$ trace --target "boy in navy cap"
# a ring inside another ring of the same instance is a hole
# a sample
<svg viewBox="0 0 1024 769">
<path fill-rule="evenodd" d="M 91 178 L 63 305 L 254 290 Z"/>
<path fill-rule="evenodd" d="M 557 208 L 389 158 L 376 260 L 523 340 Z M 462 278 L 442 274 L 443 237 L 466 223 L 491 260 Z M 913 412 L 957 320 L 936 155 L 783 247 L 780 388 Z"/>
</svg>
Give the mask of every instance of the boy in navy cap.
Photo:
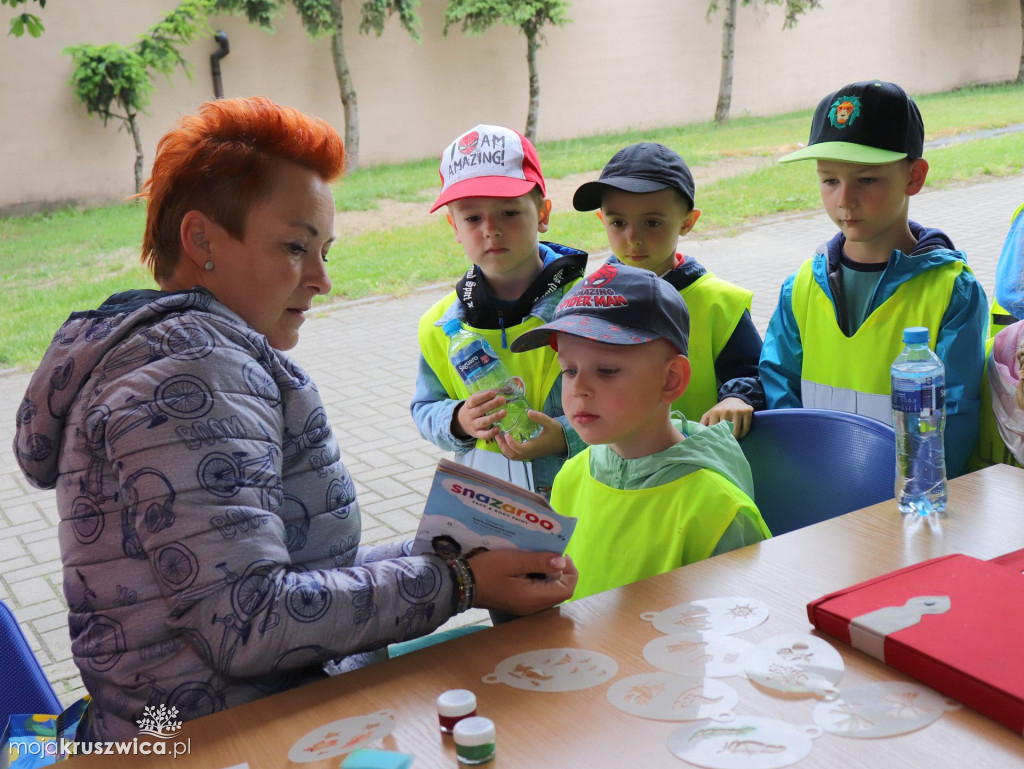
<svg viewBox="0 0 1024 769">
<path fill-rule="evenodd" d="M 924 126 L 917 106 L 899 85 L 878 81 L 852 83 L 822 98 L 814 114 L 808 146 L 780 159 L 780 163 L 815 159 L 824 210 L 841 230 L 785 281 L 764 342 L 759 368 L 769 408 L 809 407 L 853 412 L 891 423 L 890 366 L 902 349 L 902 329 L 920 325 L 929 328 L 930 345 L 945 364 L 945 458 L 949 477 L 961 474 L 978 437 L 979 397 L 987 323 L 987 299 L 966 263 L 966 257 L 941 230 L 926 228 L 908 219 L 909 198 L 922 190 L 929 167 L 923 158 Z"/>
<path fill-rule="evenodd" d="M 562 406 L 570 424 L 590 447 L 565 463 L 556 477 L 550 503 L 558 512 L 579 518 L 566 552 L 579 569 L 575 598 L 603 591 L 759 541 L 771 535 L 753 501 L 751 471 L 727 421 L 708 427 L 671 416 L 671 409 L 690 382 L 690 365 L 687 359 L 689 320 L 686 304 L 675 289 L 652 272 L 616 263 L 607 263 L 575 286 L 559 304 L 551 322 L 525 333 L 512 343 L 513 353 L 547 347 L 555 348 L 562 371 Z"/>
<path fill-rule="evenodd" d="M 732 421 L 737 439 L 748 432 L 753 411 L 765 408 L 764 392 L 757 373 L 762 341 L 750 315 L 752 293 L 713 275 L 694 259 L 677 252 L 679 237 L 690 232 L 702 212 L 694 205 L 695 185 L 690 169 L 680 155 L 662 144 L 645 142 L 628 146 L 616 153 L 603 169 L 598 180 L 583 184 L 574 194 L 573 205 L 579 211 L 599 209 L 613 255 L 608 262 L 647 269 L 670 283 L 686 301 L 695 333 L 690 335 L 689 357 L 693 373 L 689 387 L 673 406 L 688 417 L 709 426 L 724 420 Z"/>
</svg>

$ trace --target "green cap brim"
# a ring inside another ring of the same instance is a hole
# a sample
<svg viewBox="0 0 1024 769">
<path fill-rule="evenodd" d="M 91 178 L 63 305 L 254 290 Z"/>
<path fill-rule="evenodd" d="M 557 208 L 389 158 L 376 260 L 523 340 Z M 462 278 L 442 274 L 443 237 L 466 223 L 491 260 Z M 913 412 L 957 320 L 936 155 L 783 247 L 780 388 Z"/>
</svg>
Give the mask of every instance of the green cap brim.
<svg viewBox="0 0 1024 769">
<path fill-rule="evenodd" d="M 906 158 L 908 154 L 863 145 L 845 142 L 822 142 L 810 145 L 780 158 L 778 163 L 786 163 L 804 160 L 831 160 L 869 165 L 878 165 L 892 162 Z"/>
</svg>

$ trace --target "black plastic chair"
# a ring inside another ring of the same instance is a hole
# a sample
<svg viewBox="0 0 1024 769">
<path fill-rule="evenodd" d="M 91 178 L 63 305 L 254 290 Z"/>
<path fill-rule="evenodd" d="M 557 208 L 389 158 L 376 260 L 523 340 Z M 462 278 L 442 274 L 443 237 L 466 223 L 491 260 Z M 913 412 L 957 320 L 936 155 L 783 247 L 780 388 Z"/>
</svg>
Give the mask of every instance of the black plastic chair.
<svg viewBox="0 0 1024 769">
<path fill-rule="evenodd" d="M 10 714 L 61 714 L 63 707 L 28 643 L 16 619 L 7 606 L 0 600 L 0 733 L 6 727 Z"/>
<path fill-rule="evenodd" d="M 891 426 L 870 418 L 837 411 L 799 408 L 761 411 L 754 414 L 750 431 L 739 443 L 751 466 L 755 493 L 754 500 L 773 535 L 778 535 L 892 498 L 895 487 L 895 434 Z"/>
</svg>

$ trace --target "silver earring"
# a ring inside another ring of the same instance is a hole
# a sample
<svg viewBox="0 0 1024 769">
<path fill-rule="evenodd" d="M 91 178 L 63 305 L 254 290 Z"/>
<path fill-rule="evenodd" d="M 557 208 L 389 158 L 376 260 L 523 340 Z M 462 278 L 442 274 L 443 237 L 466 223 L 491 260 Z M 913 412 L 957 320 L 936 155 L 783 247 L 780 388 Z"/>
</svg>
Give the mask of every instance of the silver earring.
<svg viewBox="0 0 1024 769">
<path fill-rule="evenodd" d="M 212 260 L 209 260 L 205 262 L 204 267 L 206 271 L 212 271 L 214 268 L 214 264 Z"/>
</svg>

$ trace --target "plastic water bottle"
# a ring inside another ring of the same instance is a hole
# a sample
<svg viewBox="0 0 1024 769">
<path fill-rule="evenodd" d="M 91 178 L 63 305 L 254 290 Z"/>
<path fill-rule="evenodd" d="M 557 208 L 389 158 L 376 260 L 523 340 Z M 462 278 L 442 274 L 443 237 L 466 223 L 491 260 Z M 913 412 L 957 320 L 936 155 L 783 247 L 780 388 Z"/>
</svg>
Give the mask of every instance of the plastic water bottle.
<svg viewBox="0 0 1024 769">
<path fill-rule="evenodd" d="M 943 435 L 945 422 L 945 370 L 941 359 L 928 347 L 929 331 L 923 327 L 911 327 L 904 330 L 903 339 L 906 346 L 891 366 L 891 395 L 896 443 L 897 474 L 895 494 L 901 513 L 925 516 L 941 513 L 946 507 L 948 492 L 945 468 Z"/>
<path fill-rule="evenodd" d="M 460 319 L 454 318 L 445 323 L 442 330 L 449 338 L 448 357 L 471 394 L 485 390 L 492 390 L 506 399 L 505 406 L 506 414 L 499 423 L 500 432 L 519 442 L 525 442 L 537 436 L 543 429 L 527 416 L 529 407 L 521 381 L 514 378 L 490 345 L 482 336 L 463 327 Z"/>
</svg>

